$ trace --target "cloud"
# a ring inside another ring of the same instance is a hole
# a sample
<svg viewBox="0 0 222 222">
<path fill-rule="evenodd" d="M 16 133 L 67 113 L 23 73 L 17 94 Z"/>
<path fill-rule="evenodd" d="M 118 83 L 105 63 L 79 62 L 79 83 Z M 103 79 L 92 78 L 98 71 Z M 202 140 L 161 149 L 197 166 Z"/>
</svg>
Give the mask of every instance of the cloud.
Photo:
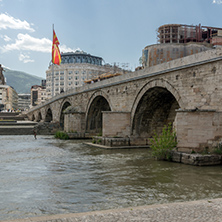
<svg viewBox="0 0 222 222">
<path fill-rule="evenodd" d="M 216 4 L 222 4 L 222 0 L 213 0 L 213 2 L 211 3 Z"/>
<path fill-rule="evenodd" d="M 11 41 L 11 38 L 6 35 L 3 36 L 4 41 L 8 42 Z"/>
<path fill-rule="evenodd" d="M 68 47 L 65 45 L 60 45 L 62 46 L 58 48 L 60 48 L 60 52 L 66 53 L 67 52 L 76 52 L 74 51 L 79 50 L 82 51 L 78 48 L 76 49 L 72 49 Z"/>
<path fill-rule="evenodd" d="M 9 44 L 7 44 L 0 48 L 2 52 L 3 53 L 16 50 L 23 51 L 31 51 L 47 53 L 51 53 L 52 47 L 52 41 L 46 38 L 41 38 L 41 39 L 33 37 L 28 34 L 23 34 L 19 33 L 16 38 L 15 43 Z M 76 50 L 68 47 L 66 45 L 62 45 L 59 47 L 61 52 L 71 52 Z"/>
<path fill-rule="evenodd" d="M 15 41 L 15 43 L 11 44 L 4 45 L 1 49 L 2 52 L 6 52 L 15 50 L 26 51 L 31 51 L 48 53 L 51 52 L 51 45 L 52 43 L 50 39 L 44 38 L 41 39 L 33 37 L 28 34 L 23 34 L 19 33 L 17 36 L 17 38 Z"/>
<path fill-rule="evenodd" d="M 25 63 L 34 62 L 34 60 L 30 59 L 30 56 L 29 55 L 20 53 L 19 58 L 19 60 Z"/>
<path fill-rule="evenodd" d="M 32 32 L 36 31 L 32 28 L 31 29 L 31 24 L 29 24 L 26 20 L 22 21 L 19 19 L 17 19 L 13 17 L 8 14 L 1 13 L 0 16 L 0 30 L 5 29 L 10 29 L 23 30 L 27 30 Z"/>
</svg>

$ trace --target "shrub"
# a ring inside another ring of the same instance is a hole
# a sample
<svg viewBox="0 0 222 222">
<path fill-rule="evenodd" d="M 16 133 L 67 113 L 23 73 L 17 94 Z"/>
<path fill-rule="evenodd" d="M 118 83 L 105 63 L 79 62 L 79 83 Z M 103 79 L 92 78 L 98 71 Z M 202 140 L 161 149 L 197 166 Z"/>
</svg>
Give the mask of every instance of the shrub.
<svg viewBox="0 0 222 222">
<path fill-rule="evenodd" d="M 217 147 L 214 149 L 213 153 L 217 154 L 222 155 L 222 145 L 220 142 Z"/>
<path fill-rule="evenodd" d="M 171 152 L 177 145 L 176 134 L 172 127 L 172 124 L 169 124 L 164 126 L 161 134 L 159 136 L 155 131 L 153 138 L 150 139 L 151 146 L 150 146 L 152 150 L 152 156 L 159 160 L 161 160 L 165 159 L 170 160 L 171 158 Z"/>
<path fill-rule="evenodd" d="M 102 131 L 100 131 L 97 136 L 102 136 Z"/>
<path fill-rule="evenodd" d="M 57 131 L 55 134 L 55 138 L 66 140 L 70 138 L 69 137 L 67 133 L 61 131 Z"/>
</svg>

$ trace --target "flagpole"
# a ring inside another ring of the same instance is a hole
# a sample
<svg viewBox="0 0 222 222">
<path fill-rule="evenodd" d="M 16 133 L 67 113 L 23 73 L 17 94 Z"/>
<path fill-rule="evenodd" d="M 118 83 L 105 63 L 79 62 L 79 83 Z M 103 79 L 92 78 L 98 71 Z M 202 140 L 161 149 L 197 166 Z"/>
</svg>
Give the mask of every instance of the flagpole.
<svg viewBox="0 0 222 222">
<path fill-rule="evenodd" d="M 52 61 L 52 97 L 54 97 L 54 64 Z M 54 25 L 53 23 L 52 28 L 53 30 L 51 31 L 54 31 Z M 54 34 L 53 37 L 54 39 Z M 52 32 L 52 33 L 53 33 L 54 32 Z M 53 45 L 53 42 L 52 43 Z"/>
</svg>

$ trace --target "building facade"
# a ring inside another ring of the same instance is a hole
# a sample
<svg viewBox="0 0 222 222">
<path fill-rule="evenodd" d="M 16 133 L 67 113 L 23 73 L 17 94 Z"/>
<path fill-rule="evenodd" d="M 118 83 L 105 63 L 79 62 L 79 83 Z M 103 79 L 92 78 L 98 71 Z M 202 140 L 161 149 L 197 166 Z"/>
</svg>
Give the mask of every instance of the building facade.
<svg viewBox="0 0 222 222">
<path fill-rule="evenodd" d="M 43 86 L 37 85 L 33 85 L 31 88 L 31 102 L 30 107 L 32 107 L 38 105 L 42 103 L 46 100 L 46 88 Z"/>
<path fill-rule="evenodd" d="M 158 44 L 151 45 L 147 46 L 143 49 L 142 56 L 142 67 L 149 67 L 176 59 L 191 55 L 197 53 L 212 49 L 216 46 L 222 45 L 222 28 L 209 27 L 205 26 L 197 25 L 199 26 L 176 24 L 166 24 L 168 25 L 163 25 L 158 28 L 157 32 L 157 36 Z"/>
<path fill-rule="evenodd" d="M 0 110 L 17 110 L 18 108 L 18 95 L 14 88 L 7 85 L 0 85 Z"/>
<path fill-rule="evenodd" d="M 47 98 L 50 98 L 73 88 L 82 86 L 85 80 L 94 78 L 103 73 L 111 72 L 112 73 L 119 72 L 123 72 L 123 70 L 117 66 L 105 65 L 102 64 L 103 60 L 101 57 L 94 56 L 86 53 L 82 51 L 75 51 L 77 52 L 65 53 L 61 54 L 62 61 L 60 65 L 50 65 L 46 73 L 46 92 Z"/>
<path fill-rule="evenodd" d="M 30 108 L 31 102 L 31 94 L 18 94 L 18 107 L 21 111 L 28 110 Z"/>
</svg>

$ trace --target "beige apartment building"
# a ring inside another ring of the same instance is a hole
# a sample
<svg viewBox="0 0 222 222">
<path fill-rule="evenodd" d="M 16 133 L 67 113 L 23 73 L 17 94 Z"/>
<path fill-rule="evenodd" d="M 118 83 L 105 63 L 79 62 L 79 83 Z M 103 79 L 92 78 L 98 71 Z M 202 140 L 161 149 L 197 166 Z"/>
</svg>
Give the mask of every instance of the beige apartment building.
<svg viewBox="0 0 222 222">
<path fill-rule="evenodd" d="M 113 66 L 106 64 L 104 65 L 102 64 L 103 60 L 101 57 L 91 55 L 86 53 L 82 51 L 77 51 L 75 52 L 65 53 L 61 54 L 62 61 L 60 65 L 50 65 L 46 73 L 46 94 L 47 98 L 50 98 L 73 88 L 83 86 L 85 80 L 95 78 L 104 73 L 110 72 L 111 73 L 122 73 L 125 71 L 117 66 Z"/>
<path fill-rule="evenodd" d="M 42 103 L 46 100 L 46 90 L 44 86 L 37 85 L 33 85 L 31 88 L 31 104 L 30 108 L 31 107 L 38 105 Z"/>
<path fill-rule="evenodd" d="M 17 110 L 18 108 L 18 95 L 14 88 L 7 85 L 0 85 L 0 110 Z"/>
</svg>

